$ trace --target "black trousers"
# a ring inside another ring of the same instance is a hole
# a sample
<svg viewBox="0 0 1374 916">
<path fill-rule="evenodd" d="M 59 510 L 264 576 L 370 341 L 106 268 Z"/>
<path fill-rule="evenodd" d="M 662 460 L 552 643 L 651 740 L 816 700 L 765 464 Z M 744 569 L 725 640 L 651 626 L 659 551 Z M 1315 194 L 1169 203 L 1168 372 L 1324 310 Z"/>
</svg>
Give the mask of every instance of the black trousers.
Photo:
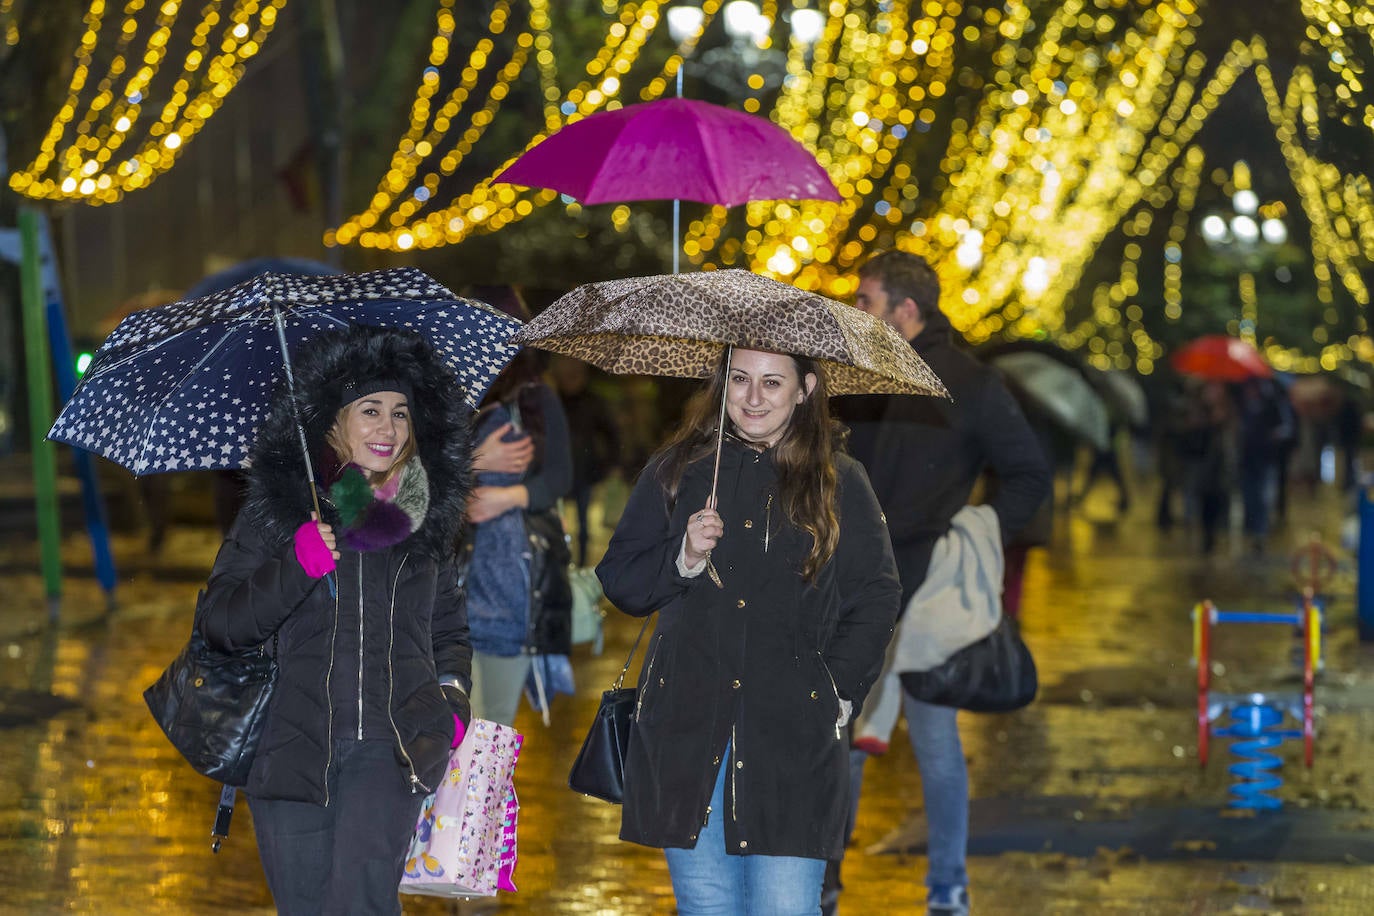
<svg viewBox="0 0 1374 916">
<path fill-rule="evenodd" d="M 397 891 L 424 795 L 411 793 L 390 741 L 336 741 L 328 776 L 329 805 L 249 797 L 261 863 L 279 914 L 286 916 L 357 914 L 402 914 Z"/>
</svg>

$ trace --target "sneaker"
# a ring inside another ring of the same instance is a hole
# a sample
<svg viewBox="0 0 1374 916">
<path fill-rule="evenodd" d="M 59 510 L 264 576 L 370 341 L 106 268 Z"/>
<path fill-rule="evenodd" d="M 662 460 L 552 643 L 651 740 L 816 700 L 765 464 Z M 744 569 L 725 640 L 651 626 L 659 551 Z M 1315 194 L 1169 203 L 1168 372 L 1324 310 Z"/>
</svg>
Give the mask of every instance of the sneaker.
<svg viewBox="0 0 1374 916">
<path fill-rule="evenodd" d="M 966 886 L 935 886 L 930 888 L 927 899 L 927 910 L 928 916 L 968 916 L 970 909 L 969 895 Z"/>
<path fill-rule="evenodd" d="M 878 738 L 870 736 L 863 736 L 853 740 L 852 745 L 853 749 L 862 751 L 872 756 L 879 756 L 885 754 L 889 748 L 889 743 Z"/>
</svg>

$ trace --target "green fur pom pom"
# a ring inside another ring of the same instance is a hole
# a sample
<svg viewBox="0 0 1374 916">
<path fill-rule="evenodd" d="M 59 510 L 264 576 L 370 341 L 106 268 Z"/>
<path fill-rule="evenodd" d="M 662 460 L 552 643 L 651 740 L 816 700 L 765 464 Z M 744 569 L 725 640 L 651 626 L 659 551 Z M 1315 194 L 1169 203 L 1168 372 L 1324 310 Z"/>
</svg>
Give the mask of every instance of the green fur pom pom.
<svg viewBox="0 0 1374 916">
<path fill-rule="evenodd" d="M 355 526 L 359 516 L 372 501 L 374 497 L 373 491 L 362 471 L 355 467 L 347 467 L 330 489 L 330 499 L 339 513 L 341 525 L 346 528 Z"/>
</svg>

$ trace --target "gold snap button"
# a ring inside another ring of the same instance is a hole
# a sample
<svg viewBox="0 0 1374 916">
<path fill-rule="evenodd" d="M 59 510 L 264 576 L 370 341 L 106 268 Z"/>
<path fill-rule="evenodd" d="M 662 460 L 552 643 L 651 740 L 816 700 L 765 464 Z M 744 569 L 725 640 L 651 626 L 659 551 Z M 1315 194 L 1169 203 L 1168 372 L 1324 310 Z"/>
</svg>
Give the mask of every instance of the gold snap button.
<svg viewBox="0 0 1374 916">
<path fill-rule="evenodd" d="M 737 679 L 732 681 L 732 688 L 737 689 L 741 687 L 741 681 Z"/>
<path fill-rule="evenodd" d="M 812 690 L 810 694 L 810 698 L 814 700 L 818 698 L 818 694 L 817 691 Z"/>
<path fill-rule="evenodd" d="M 737 608 L 744 608 L 746 605 L 746 601 L 743 599 L 739 599 L 737 602 Z"/>
<path fill-rule="evenodd" d="M 204 682 L 204 677 L 197 677 L 194 681 L 194 686 L 199 687 L 203 686 Z"/>
<path fill-rule="evenodd" d="M 747 848 L 748 844 L 747 841 L 741 841 L 738 846 L 742 849 Z"/>
<path fill-rule="evenodd" d="M 744 528 L 748 529 L 752 528 L 753 523 L 752 520 L 745 519 L 744 524 Z"/>
<path fill-rule="evenodd" d="M 737 761 L 736 764 L 736 768 L 738 769 L 742 769 L 744 765 L 744 761 Z"/>
</svg>

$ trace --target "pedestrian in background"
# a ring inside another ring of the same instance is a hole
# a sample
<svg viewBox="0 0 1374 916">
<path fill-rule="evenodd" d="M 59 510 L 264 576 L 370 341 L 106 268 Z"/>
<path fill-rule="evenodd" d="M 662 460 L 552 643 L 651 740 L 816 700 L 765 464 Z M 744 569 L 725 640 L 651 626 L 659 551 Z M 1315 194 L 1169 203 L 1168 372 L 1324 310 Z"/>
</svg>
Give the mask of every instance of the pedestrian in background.
<svg viewBox="0 0 1374 916">
<path fill-rule="evenodd" d="M 542 380 L 543 355 L 528 349 L 520 351 L 491 385 L 476 421 L 474 468 L 476 474 L 460 553 L 473 648 L 473 706 L 476 716 L 508 726 L 513 723 L 535 654 L 569 654 L 572 603 L 551 598 L 567 590 L 550 587 L 550 580 L 567 577 L 566 564 L 550 559 L 550 539 L 563 539 L 561 523 L 556 520 L 556 504 L 571 488 L 571 461 L 567 421 L 554 390 Z M 481 297 L 523 321 L 530 316 L 515 291 L 508 288 L 482 291 Z M 527 515 L 543 513 L 551 530 L 531 538 Z"/>
<path fill-rule="evenodd" d="M 568 421 L 572 460 L 572 479 L 571 490 L 577 517 L 577 546 L 576 561 L 579 566 L 586 566 L 590 528 L 589 511 L 594 487 L 603 480 L 617 465 L 621 447 L 619 428 L 608 402 L 589 386 L 590 368 L 585 362 L 568 357 L 554 356 L 550 372 Z"/>
<path fill-rule="evenodd" d="M 660 612 L 641 673 L 635 729 L 626 760 L 621 839 L 664 849 L 680 914 L 816 914 L 825 862 L 841 853 L 848 803 L 846 725 L 853 709 L 861 705 L 879 669 L 896 614 L 899 585 L 880 511 L 862 468 L 838 450 L 838 431 L 829 416 L 824 373 L 811 359 L 737 348 L 689 403 L 679 430 L 641 473 L 597 572 L 612 603 L 634 617 Z M 728 421 L 720 450 L 718 490 L 711 499 L 721 397 L 725 397 Z"/>
<path fill-rule="evenodd" d="M 954 515 L 965 506 L 980 475 L 987 468 L 997 473 L 996 493 L 991 500 L 1004 542 L 1023 528 L 1051 493 L 1051 473 L 1035 435 L 997 373 L 954 346 L 954 330 L 939 308 L 940 285 L 937 275 L 924 258 L 891 250 L 872 257 L 860 270 L 856 306 L 893 326 L 945 383 L 953 400 L 911 396 L 861 396 L 836 399 L 837 414 L 851 426 L 851 453 L 866 467 L 886 519 L 901 580 L 903 608 L 923 583 L 935 544 L 949 529 Z M 901 704 L 920 771 L 929 833 L 928 913 L 965 914 L 970 906 L 965 862 L 968 830 L 968 778 L 954 708 L 923 703 L 901 691 Z M 856 807 L 867 753 L 859 747 L 851 755 L 852 800 Z M 827 872 L 826 906 L 833 908 L 840 886 L 838 857 Z"/>
<path fill-rule="evenodd" d="M 252 456 L 247 500 L 215 561 L 196 620 L 208 645 L 227 652 L 272 643 L 280 669 L 261 741 L 245 787 L 267 883 L 280 914 L 400 914 L 397 890 L 422 800 L 436 785 L 468 721 L 471 647 L 453 560 L 453 543 L 466 499 L 471 415 L 456 381 L 425 340 L 410 332 L 361 327 L 324 333 L 295 356 L 295 398 L 283 388 L 260 429 Z M 323 487 L 320 518 L 315 514 L 298 432 L 298 416 Z"/>
<path fill-rule="evenodd" d="M 1256 553 L 1263 552 L 1270 528 L 1270 503 L 1276 488 L 1280 454 L 1296 440 L 1296 420 L 1288 396 L 1271 380 L 1251 378 L 1234 387 L 1237 430 L 1237 465 L 1243 508 L 1243 528 L 1251 550 Z"/>
</svg>

